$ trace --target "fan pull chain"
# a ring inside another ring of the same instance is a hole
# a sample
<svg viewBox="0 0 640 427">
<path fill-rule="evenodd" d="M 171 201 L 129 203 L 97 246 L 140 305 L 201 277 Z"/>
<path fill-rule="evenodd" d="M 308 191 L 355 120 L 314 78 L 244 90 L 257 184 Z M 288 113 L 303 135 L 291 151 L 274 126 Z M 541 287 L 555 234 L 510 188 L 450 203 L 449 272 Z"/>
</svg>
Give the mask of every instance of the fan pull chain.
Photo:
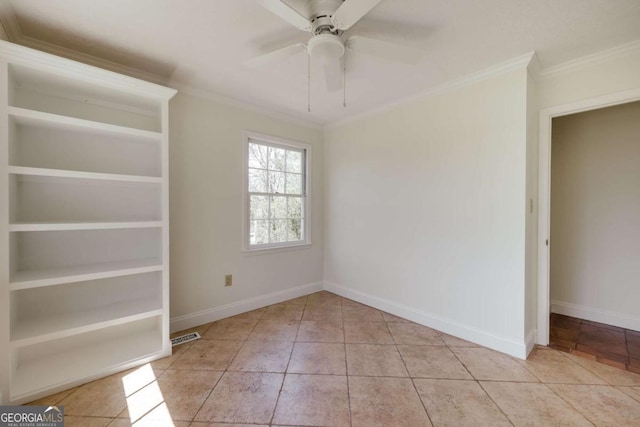
<svg viewBox="0 0 640 427">
<path fill-rule="evenodd" d="M 310 114 L 311 110 L 311 82 L 310 84 L 311 79 L 310 64 L 311 59 L 310 55 L 307 55 L 308 61 L 308 111 Z"/>
<path fill-rule="evenodd" d="M 343 62 L 343 108 L 346 108 L 346 67 L 347 57 L 346 50 L 345 50 Z"/>
</svg>

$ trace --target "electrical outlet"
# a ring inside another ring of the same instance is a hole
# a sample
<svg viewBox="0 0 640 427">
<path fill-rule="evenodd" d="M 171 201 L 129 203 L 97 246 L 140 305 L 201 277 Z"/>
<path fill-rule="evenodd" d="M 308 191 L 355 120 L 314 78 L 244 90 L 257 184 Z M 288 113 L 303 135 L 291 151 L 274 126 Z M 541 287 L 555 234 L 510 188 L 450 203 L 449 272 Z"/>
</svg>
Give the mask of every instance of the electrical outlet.
<svg viewBox="0 0 640 427">
<path fill-rule="evenodd" d="M 233 286 L 232 285 L 232 275 L 230 274 L 226 275 L 225 276 L 225 287 Z"/>
</svg>

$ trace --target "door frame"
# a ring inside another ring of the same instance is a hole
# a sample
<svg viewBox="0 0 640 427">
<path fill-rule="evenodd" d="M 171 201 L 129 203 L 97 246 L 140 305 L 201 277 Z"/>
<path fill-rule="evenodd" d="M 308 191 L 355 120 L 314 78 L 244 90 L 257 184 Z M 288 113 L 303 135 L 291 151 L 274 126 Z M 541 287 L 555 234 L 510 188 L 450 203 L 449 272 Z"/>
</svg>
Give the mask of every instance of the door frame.
<svg viewBox="0 0 640 427">
<path fill-rule="evenodd" d="M 552 119 L 558 117 L 623 104 L 640 100 L 640 88 L 582 100 L 540 110 L 539 123 L 539 155 L 538 198 L 539 213 L 538 218 L 538 301 L 537 342 L 541 345 L 549 345 L 549 319 L 551 307 L 550 300 L 550 225 L 551 167 Z"/>
</svg>

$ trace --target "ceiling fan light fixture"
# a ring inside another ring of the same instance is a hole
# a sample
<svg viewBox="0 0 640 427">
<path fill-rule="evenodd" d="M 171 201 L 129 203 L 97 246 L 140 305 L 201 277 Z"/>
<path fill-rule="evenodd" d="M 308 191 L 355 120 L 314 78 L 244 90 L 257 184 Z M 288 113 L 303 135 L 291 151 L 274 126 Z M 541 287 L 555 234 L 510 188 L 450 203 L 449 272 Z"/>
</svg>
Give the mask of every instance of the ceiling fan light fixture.
<svg viewBox="0 0 640 427">
<path fill-rule="evenodd" d="M 338 36 L 331 34 L 320 34 L 313 37 L 308 43 L 307 47 L 308 53 L 314 60 L 318 60 L 321 64 L 326 65 L 339 60 L 344 55 L 345 49 L 343 42 Z"/>
</svg>

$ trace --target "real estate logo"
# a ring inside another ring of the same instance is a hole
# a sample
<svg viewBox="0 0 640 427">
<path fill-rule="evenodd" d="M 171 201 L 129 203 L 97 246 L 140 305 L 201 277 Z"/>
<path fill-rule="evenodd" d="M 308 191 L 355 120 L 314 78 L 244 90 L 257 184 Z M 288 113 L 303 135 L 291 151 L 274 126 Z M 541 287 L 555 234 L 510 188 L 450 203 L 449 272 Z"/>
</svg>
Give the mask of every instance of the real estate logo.
<svg viewBox="0 0 640 427">
<path fill-rule="evenodd" d="M 64 427 L 64 406 L 0 406 L 0 427 Z"/>
</svg>

